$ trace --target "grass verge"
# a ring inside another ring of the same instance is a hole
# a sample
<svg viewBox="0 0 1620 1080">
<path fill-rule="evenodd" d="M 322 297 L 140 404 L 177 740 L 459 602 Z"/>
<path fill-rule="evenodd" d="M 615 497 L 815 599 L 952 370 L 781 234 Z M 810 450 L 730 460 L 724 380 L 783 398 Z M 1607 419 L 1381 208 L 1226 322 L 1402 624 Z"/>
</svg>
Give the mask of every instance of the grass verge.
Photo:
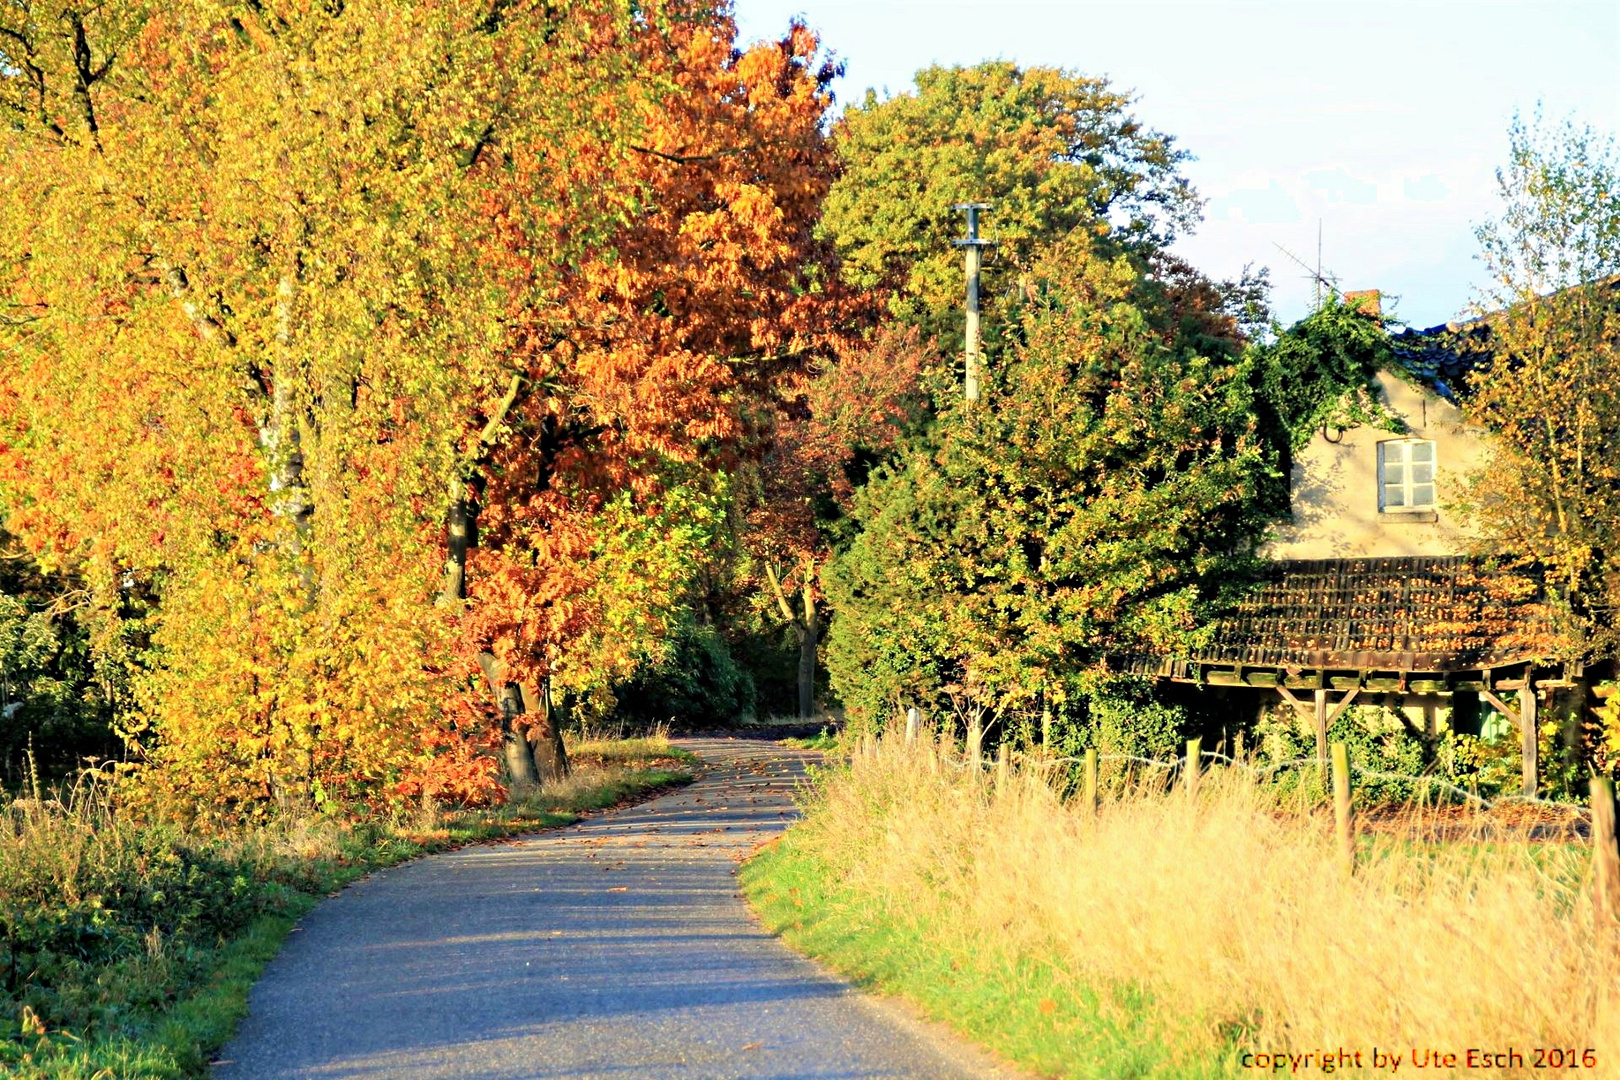
<svg viewBox="0 0 1620 1080">
<path fill-rule="evenodd" d="M 1326 1075 L 1306 1054 L 1337 1047 L 1362 1056 L 1340 1074 L 1390 1075 L 1370 1068 L 1373 1048 L 1410 1055 L 1416 1046 L 1465 1056 L 1469 1048 L 1519 1048 L 1524 1067 L 1423 1071 L 1457 1075 L 1539 1075 L 1525 1047 L 1591 1048 L 1601 1076 L 1620 1063 L 1620 982 L 1604 947 L 1593 901 L 1590 852 L 1579 844 L 1537 842 L 1493 826 L 1489 838 L 1430 841 L 1432 822 L 1416 807 L 1406 835 L 1365 834 L 1353 875 L 1346 878 L 1330 820 L 1280 804 L 1274 791 L 1237 770 L 1214 770 L 1201 780 L 1196 796 L 1158 786 L 1118 791 L 1097 810 L 1059 794 L 1070 787 L 1050 763 L 980 774 L 927 740 L 918 745 L 857 743 L 848 762 L 819 771 L 798 825 L 743 866 L 742 887 L 769 929 L 863 985 L 911 999 L 927 1013 L 1027 1068 L 1059 1077 L 1204 1077 L 1255 1073 L 1253 1054 L 1293 1053 L 1289 1075 Z"/>
<path fill-rule="evenodd" d="M 166 827 L 125 824 L 95 805 L 15 805 L 0 809 L 0 1073 L 24 1080 L 170 1080 L 205 1076 L 211 1054 L 225 1043 L 246 1011 L 248 990 L 298 920 L 320 899 L 367 873 L 432 852 L 573 823 L 580 817 L 691 780 L 692 756 L 658 739 L 577 745 L 571 777 L 491 810 L 444 814 L 429 810 L 395 820 L 292 822 L 229 837 L 197 837 Z"/>
<path fill-rule="evenodd" d="M 1045 1075 L 1107 1079 L 1141 1077 L 1220 1077 L 1228 1074 L 1218 1063 L 1189 1060 L 1185 1049 L 1164 1045 L 1150 996 L 1126 984 L 1104 991 L 1081 982 L 1079 974 L 1047 959 L 1019 956 L 966 935 L 943 935 L 925 920 L 909 916 L 900 905 L 873 905 L 869 894 L 847 883 L 803 835 L 792 831 L 751 858 L 739 872 L 744 893 L 768 930 L 862 987 L 909 1000 L 928 1016 L 1011 1061 Z"/>
</svg>

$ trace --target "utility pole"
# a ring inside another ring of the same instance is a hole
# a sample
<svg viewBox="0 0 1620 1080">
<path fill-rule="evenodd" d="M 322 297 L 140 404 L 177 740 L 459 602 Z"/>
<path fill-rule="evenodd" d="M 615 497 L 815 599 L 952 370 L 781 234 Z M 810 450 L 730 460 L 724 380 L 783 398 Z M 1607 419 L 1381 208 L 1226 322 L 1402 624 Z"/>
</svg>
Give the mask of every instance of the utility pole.
<svg viewBox="0 0 1620 1080">
<path fill-rule="evenodd" d="M 967 216 L 967 237 L 953 241 L 954 246 L 965 248 L 966 279 L 965 374 L 965 398 L 970 403 L 978 401 L 980 394 L 980 277 L 983 248 L 995 246 L 995 242 L 981 239 L 978 234 L 978 211 L 992 208 L 989 203 L 966 203 L 953 206 L 955 210 L 965 211 Z"/>
</svg>

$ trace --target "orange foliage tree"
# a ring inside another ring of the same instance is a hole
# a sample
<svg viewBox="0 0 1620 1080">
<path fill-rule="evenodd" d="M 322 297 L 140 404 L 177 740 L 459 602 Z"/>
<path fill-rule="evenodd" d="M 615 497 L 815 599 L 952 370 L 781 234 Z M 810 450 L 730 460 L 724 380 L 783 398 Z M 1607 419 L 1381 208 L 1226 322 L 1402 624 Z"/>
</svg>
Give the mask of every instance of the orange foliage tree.
<svg viewBox="0 0 1620 1080">
<path fill-rule="evenodd" d="M 714 11 L 649 31 L 639 44 L 638 69 L 648 81 L 678 90 L 646 101 L 626 171 L 640 192 L 637 217 L 604 249 L 568 273 L 559 294 L 572 322 L 565 339 L 534 359 L 509 417 L 516 434 L 493 451 L 477 473 L 479 539 L 468 560 L 467 644 L 482 651 L 530 734 L 538 777 L 565 766 L 549 706 L 558 689 L 609 704 L 609 687 L 642 663 L 660 661 L 689 584 L 726 527 L 731 474 L 765 422 L 761 408 L 773 385 L 823 352 L 848 301 L 829 281 L 826 250 L 811 235 L 833 166 L 821 129 L 833 67 L 818 59 L 815 36 L 797 25 L 781 40 L 738 51 L 730 15 Z M 452 565 L 447 590 L 462 576 Z"/>
</svg>

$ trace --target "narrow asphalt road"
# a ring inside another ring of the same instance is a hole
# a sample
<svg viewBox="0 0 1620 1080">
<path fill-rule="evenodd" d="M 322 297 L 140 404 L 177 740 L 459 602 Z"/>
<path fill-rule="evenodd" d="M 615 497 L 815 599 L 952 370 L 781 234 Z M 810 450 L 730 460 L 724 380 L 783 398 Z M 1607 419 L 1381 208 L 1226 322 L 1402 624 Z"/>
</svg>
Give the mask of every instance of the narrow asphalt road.
<svg viewBox="0 0 1620 1080">
<path fill-rule="evenodd" d="M 755 924 L 737 890 L 734 872 L 740 856 L 784 827 L 793 814 L 791 792 L 812 755 L 753 740 L 711 738 L 682 741 L 705 761 L 696 784 L 646 804 L 509 844 L 471 848 L 421 860 L 372 876 L 325 902 L 306 918 L 251 993 L 249 1015 L 213 1070 L 216 1080 L 280 1078 L 443 1080 L 526 1078 L 960 1078 L 996 1074 L 989 1061 L 893 1008 L 870 1000 L 781 945 Z"/>
</svg>

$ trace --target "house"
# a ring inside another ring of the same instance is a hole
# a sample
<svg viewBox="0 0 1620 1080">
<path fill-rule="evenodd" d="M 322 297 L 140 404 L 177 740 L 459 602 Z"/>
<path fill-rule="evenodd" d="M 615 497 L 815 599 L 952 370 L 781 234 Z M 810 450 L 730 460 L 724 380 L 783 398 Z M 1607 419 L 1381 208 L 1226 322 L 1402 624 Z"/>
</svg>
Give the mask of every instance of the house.
<svg viewBox="0 0 1620 1080">
<path fill-rule="evenodd" d="M 1326 757 L 1328 725 L 1354 702 L 1376 701 L 1395 709 L 1429 741 L 1482 707 L 1506 717 L 1519 731 L 1524 795 L 1537 792 L 1537 716 L 1554 692 L 1578 685 L 1580 667 L 1557 662 L 1558 622 L 1539 581 L 1523 572 L 1494 568 L 1468 555 L 1478 537 L 1452 509 L 1463 477 L 1482 463 L 1488 450 L 1485 433 L 1469 424 L 1456 400 L 1466 372 L 1482 347 L 1476 328 L 1466 324 L 1405 333 L 1394 338 L 1394 361 L 1374 379 L 1383 423 L 1321 429 L 1295 457 L 1291 479 L 1292 519 L 1279 524 L 1261 553 L 1272 560 L 1270 573 L 1233 612 L 1216 624 L 1209 643 L 1194 655 L 1160 660 L 1152 673 L 1163 679 L 1218 688 L 1257 707 L 1266 695 L 1298 709 L 1314 723 L 1318 757 Z M 1347 299 L 1376 306 L 1377 294 L 1350 294 Z"/>
</svg>

